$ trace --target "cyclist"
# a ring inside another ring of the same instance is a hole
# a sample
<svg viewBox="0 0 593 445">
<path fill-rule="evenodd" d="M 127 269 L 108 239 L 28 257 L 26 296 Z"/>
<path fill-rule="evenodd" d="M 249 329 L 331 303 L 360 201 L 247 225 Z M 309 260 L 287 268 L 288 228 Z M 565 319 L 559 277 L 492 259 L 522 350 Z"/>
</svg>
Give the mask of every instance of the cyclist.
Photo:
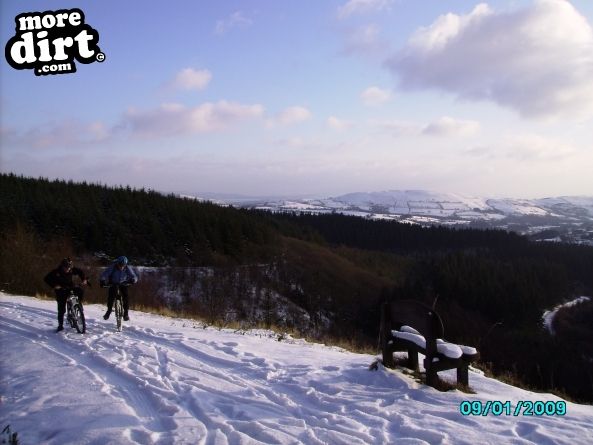
<svg viewBox="0 0 593 445">
<path fill-rule="evenodd" d="M 81 269 L 73 266 L 73 261 L 69 258 L 64 258 L 61 262 L 59 266 L 51 271 L 45 276 L 44 280 L 48 285 L 54 289 L 57 302 L 58 312 L 58 326 L 56 332 L 63 331 L 63 321 L 66 310 L 66 301 L 71 289 L 82 303 L 84 293 L 82 288 L 73 284 L 73 275 L 76 275 L 80 278 L 82 286 L 88 284 L 87 277 Z"/>
<path fill-rule="evenodd" d="M 118 285 L 122 296 L 124 313 L 122 318 L 126 321 L 129 321 L 128 310 L 128 293 L 127 286 L 136 283 L 138 279 L 136 274 L 128 264 L 128 260 L 126 256 L 120 256 L 100 275 L 100 284 L 104 287 L 109 286 L 107 306 L 109 306 L 103 318 L 107 320 L 111 314 L 116 293 Z"/>
</svg>

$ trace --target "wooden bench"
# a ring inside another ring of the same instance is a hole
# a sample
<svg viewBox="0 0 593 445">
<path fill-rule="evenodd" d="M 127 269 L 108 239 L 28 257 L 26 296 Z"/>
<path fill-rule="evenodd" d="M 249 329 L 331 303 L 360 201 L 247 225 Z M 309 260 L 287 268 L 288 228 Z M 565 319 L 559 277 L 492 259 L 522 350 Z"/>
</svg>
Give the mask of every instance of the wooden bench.
<svg viewBox="0 0 593 445">
<path fill-rule="evenodd" d="M 418 371 L 418 353 L 425 355 L 424 366 L 426 373 L 426 383 L 434 387 L 438 381 L 437 373 L 442 370 L 457 369 L 457 383 L 468 386 L 468 365 L 479 358 L 479 354 L 476 348 L 449 343 L 443 340 L 444 329 L 442 321 L 438 313 L 429 307 L 419 302 L 411 300 L 403 300 L 390 303 L 386 303 L 382 306 L 380 339 L 384 366 L 391 368 L 395 367 L 393 353 L 397 351 L 407 351 L 408 355 L 407 367 Z"/>
</svg>

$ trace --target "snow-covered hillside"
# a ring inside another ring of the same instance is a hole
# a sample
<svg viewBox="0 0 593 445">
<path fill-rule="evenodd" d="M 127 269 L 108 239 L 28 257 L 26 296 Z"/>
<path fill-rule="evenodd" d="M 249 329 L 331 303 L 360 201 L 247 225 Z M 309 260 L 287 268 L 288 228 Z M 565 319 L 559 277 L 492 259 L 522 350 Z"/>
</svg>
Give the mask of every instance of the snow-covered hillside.
<svg viewBox="0 0 593 445">
<path fill-rule="evenodd" d="M 237 332 L 207 328 L 193 321 L 168 318 L 131 311 L 131 320 L 120 334 L 114 330 L 114 320 L 104 321 L 101 316 L 105 306 L 91 305 L 85 307 L 89 330 L 83 336 L 68 328 L 63 333 L 55 334 L 56 302 L 0 294 L 1 384 L 0 422 L 18 433 L 23 444 L 345 444 L 593 444 L 593 407 L 568 403 L 566 416 L 462 416 L 459 410 L 461 401 L 509 401 L 514 408 L 520 400 L 560 401 L 555 396 L 524 391 L 471 372 L 470 384 L 477 394 L 467 394 L 457 391 L 442 393 L 418 383 L 397 371 L 367 369 L 375 357 L 287 338 L 279 340 L 277 335 L 267 331 Z"/>
<path fill-rule="evenodd" d="M 474 197 L 466 195 L 418 190 L 389 190 L 391 191 L 351 193 L 331 198 L 276 199 L 256 198 L 249 200 L 226 200 L 228 204 L 240 207 L 248 207 L 276 211 L 302 212 L 319 214 L 337 212 L 344 214 L 375 219 L 387 219 L 414 224 L 427 225 L 434 224 L 456 226 L 467 226 L 475 224 L 481 227 L 489 227 L 510 230 L 529 235 L 542 233 L 550 236 L 536 239 L 593 245 L 593 196 L 526 199 Z"/>
<path fill-rule="evenodd" d="M 362 212 L 406 216 L 431 216 L 437 218 L 458 218 L 468 220 L 496 220 L 509 217 L 536 216 L 545 216 L 554 218 L 582 216 L 588 220 L 593 220 L 593 197 L 567 197 L 536 199 L 497 199 L 418 190 L 410 190 L 400 191 L 393 191 L 352 193 L 330 198 L 290 200 L 273 200 L 259 203 L 260 207 L 288 210 L 318 211 L 345 210 L 357 210 Z"/>
<path fill-rule="evenodd" d="M 555 334 L 554 325 L 554 321 L 558 313 L 563 309 L 573 307 L 585 302 L 590 301 L 590 297 L 585 296 L 581 296 L 573 300 L 559 305 L 557 305 L 553 310 L 545 311 L 542 317 L 543 325 L 553 336 Z"/>
</svg>

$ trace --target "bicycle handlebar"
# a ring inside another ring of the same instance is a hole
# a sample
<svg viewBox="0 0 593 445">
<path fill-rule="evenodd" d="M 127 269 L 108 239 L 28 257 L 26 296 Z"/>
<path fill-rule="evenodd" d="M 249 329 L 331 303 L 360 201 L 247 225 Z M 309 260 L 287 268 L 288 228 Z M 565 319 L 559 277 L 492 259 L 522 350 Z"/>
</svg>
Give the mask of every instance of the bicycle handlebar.
<svg viewBox="0 0 593 445">
<path fill-rule="evenodd" d="M 135 283 L 127 281 L 120 283 L 106 283 L 101 285 L 102 288 L 109 288 L 115 286 L 123 286 L 127 287 L 132 285 L 135 284 Z"/>
</svg>

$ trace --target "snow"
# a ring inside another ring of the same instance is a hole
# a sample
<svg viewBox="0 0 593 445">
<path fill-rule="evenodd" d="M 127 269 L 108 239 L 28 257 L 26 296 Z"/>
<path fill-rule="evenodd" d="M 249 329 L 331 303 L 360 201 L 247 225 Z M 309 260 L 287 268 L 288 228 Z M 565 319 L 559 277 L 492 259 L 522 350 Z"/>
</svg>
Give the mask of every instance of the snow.
<svg viewBox="0 0 593 445">
<path fill-rule="evenodd" d="M 477 209 L 481 211 L 493 210 L 488 204 L 486 198 L 473 197 L 449 193 L 442 193 L 420 190 L 391 190 L 391 191 L 360 193 L 352 193 L 333 198 L 333 201 L 347 205 L 357 206 L 361 209 L 363 206 L 382 205 L 388 207 L 391 213 L 398 214 L 417 214 L 421 212 L 435 216 L 444 215 L 453 215 L 459 211 L 465 211 Z M 480 212 L 475 214 L 479 216 Z"/>
<path fill-rule="evenodd" d="M 507 199 L 489 199 L 487 202 L 491 207 L 505 214 L 516 215 L 535 215 L 542 216 L 549 215 L 548 211 L 539 207 L 532 202 L 527 200 Z"/>
<path fill-rule="evenodd" d="M 265 207 L 290 211 L 327 211 L 323 207 L 312 203 L 311 200 L 304 200 L 300 202 L 288 200 L 280 200 L 282 201 L 268 202 Z"/>
<path fill-rule="evenodd" d="M 463 354 L 461 347 L 457 345 L 443 341 L 442 339 L 437 339 L 437 352 L 444 355 L 444 356 L 452 359 L 456 359 L 460 358 Z M 426 348 L 426 342 L 425 337 L 419 334 L 404 331 L 402 332 L 393 330 L 392 333 L 393 336 L 399 338 L 412 342 L 418 346 L 424 349 Z"/>
<path fill-rule="evenodd" d="M 435 224 L 440 222 L 440 220 L 435 218 L 426 217 L 418 216 L 413 216 L 409 218 L 409 220 L 420 224 L 435 223 Z"/>
<path fill-rule="evenodd" d="M 414 381 L 410 376 L 379 366 L 378 371 L 369 371 L 369 365 L 376 357 L 285 337 L 264 330 L 243 332 L 206 327 L 198 322 L 130 311 L 131 319 L 118 334 L 113 320 L 103 321 L 104 305 L 86 305 L 87 334 L 81 335 L 68 328 L 56 335 L 56 302 L 0 293 L 1 385 L 0 422 L 18 433 L 22 444 L 330 444 L 582 444 L 593 444 L 593 406 L 567 403 L 567 416 L 535 417 L 492 416 L 464 417 L 458 412 L 461 401 L 510 401 L 514 407 L 519 400 L 559 401 L 557 396 L 524 391 L 470 371 L 470 384 L 477 394 L 468 394 L 457 391 L 441 392 Z M 454 381 L 453 371 L 440 373 Z"/>
<path fill-rule="evenodd" d="M 371 214 L 369 219 L 378 220 L 397 221 L 399 220 L 398 216 L 394 215 L 380 214 Z"/>
<path fill-rule="evenodd" d="M 551 198 L 547 198 L 535 200 L 536 203 L 544 207 L 549 208 L 555 207 L 569 209 L 576 207 L 585 211 L 588 215 L 593 217 L 593 197 L 581 196 L 564 196 L 566 197 Z"/>
<path fill-rule="evenodd" d="M 556 306 L 553 310 L 549 311 L 545 311 L 542 317 L 542 320 L 545 328 L 553 335 L 555 334 L 553 327 L 553 321 L 555 317 L 559 310 L 563 308 L 571 307 L 590 300 L 592 298 L 585 296 L 581 296 L 566 303 Z"/>
<path fill-rule="evenodd" d="M 458 345 L 461 349 L 463 354 L 468 355 L 474 355 L 478 353 L 477 349 L 473 347 L 464 345 Z"/>
<path fill-rule="evenodd" d="M 487 227 L 517 231 L 522 234 L 533 234 L 537 226 L 552 224 L 564 233 L 562 241 L 588 245 L 593 244 L 581 230 L 588 228 L 593 220 L 593 196 L 585 196 L 530 199 L 477 197 L 453 193 L 444 193 L 421 190 L 390 190 L 377 192 L 358 192 L 328 198 L 318 197 L 312 198 L 296 197 L 271 200 L 262 198 L 232 202 L 236 205 L 275 212 L 287 211 L 296 213 L 317 214 L 337 213 L 377 220 L 395 220 L 423 226 L 441 225 L 448 226 L 456 226 L 469 225 L 476 221 L 482 227 Z"/>
<path fill-rule="evenodd" d="M 400 332 L 406 332 L 414 334 L 421 335 L 419 331 L 418 331 L 414 328 L 406 325 L 402 325 L 399 329 Z"/>
</svg>

